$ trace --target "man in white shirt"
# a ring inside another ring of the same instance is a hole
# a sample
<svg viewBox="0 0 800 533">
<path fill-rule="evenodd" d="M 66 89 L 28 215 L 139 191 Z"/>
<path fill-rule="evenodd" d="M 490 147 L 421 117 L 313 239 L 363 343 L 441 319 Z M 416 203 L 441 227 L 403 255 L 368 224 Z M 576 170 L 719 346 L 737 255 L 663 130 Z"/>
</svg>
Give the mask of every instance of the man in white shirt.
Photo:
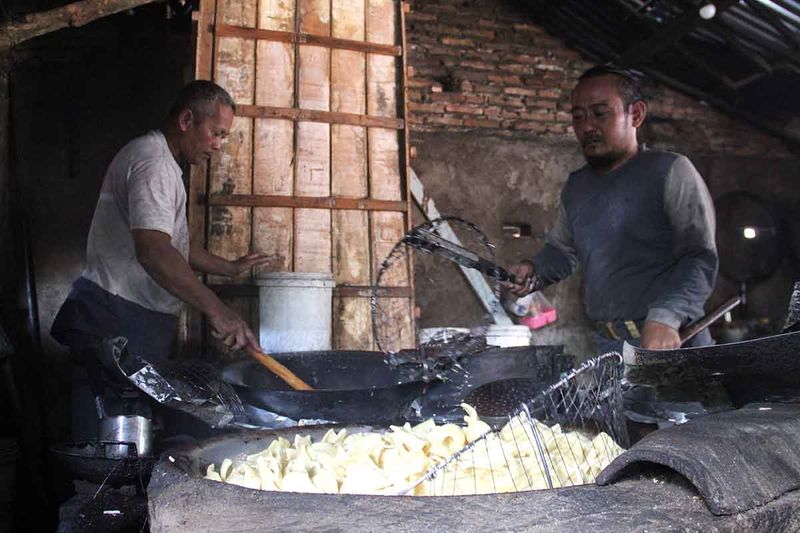
<svg viewBox="0 0 800 533">
<path fill-rule="evenodd" d="M 205 314 L 213 335 L 234 350 L 259 343 L 245 321 L 196 278 L 195 271 L 236 277 L 267 261 L 264 253 L 254 253 L 232 261 L 211 254 L 189 239 L 186 211 L 186 192 L 180 164 L 199 164 L 219 150 L 232 125 L 235 104 L 227 92 L 212 82 L 199 80 L 190 83 L 182 89 L 163 126 L 131 141 L 115 156 L 106 173 L 88 237 L 86 266 L 56 318 L 51 331 L 54 338 L 80 352 L 104 337 L 121 336 L 128 338 L 130 351 L 152 362 L 165 361 L 171 349 L 179 312 L 185 303 Z"/>
</svg>

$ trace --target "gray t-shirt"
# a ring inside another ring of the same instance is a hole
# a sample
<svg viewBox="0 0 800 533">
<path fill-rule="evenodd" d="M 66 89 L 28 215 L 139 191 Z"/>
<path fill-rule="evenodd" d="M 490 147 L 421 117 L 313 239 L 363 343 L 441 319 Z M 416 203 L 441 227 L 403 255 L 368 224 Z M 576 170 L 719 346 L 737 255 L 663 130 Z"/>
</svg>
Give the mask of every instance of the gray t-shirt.
<svg viewBox="0 0 800 533">
<path fill-rule="evenodd" d="M 183 303 L 159 285 L 143 268 L 137 259 L 131 230 L 140 229 L 160 231 L 170 236 L 172 245 L 188 260 L 189 244 L 186 210 L 186 192 L 181 169 L 170 151 L 164 136 L 160 131 L 154 130 L 130 142 L 117 153 L 107 170 L 88 236 L 86 267 L 82 275 L 109 292 L 151 310 L 178 315 Z"/>
<path fill-rule="evenodd" d="M 645 150 L 619 168 L 605 175 L 598 175 L 587 166 L 571 174 L 562 192 L 559 216 L 547 239 L 547 244 L 534 258 L 538 273 L 546 283 L 556 282 L 572 274 L 579 263 L 583 273 L 587 314 L 592 320 L 601 321 L 645 319 L 660 322 L 675 328 L 703 315 L 703 306 L 713 287 L 718 262 L 715 243 L 715 220 L 713 203 L 702 177 L 686 157 L 670 152 Z"/>
</svg>

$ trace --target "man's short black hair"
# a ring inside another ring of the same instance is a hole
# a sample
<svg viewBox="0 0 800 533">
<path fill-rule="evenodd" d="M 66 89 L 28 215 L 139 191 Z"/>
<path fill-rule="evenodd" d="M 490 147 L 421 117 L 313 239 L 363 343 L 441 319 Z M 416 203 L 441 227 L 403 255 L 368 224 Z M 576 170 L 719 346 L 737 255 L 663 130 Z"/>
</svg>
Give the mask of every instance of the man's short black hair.
<svg viewBox="0 0 800 533">
<path fill-rule="evenodd" d="M 636 102 L 645 100 L 641 90 L 641 81 L 642 75 L 638 72 L 620 67 L 611 63 L 597 65 L 587 70 L 579 77 L 578 81 L 602 76 L 611 75 L 615 76 L 618 81 L 618 91 L 626 110 L 632 104 Z"/>
<path fill-rule="evenodd" d="M 235 104 L 233 99 L 227 91 L 215 83 L 205 80 L 195 80 L 184 86 L 179 93 L 169 113 L 169 117 L 177 117 L 183 110 L 188 109 L 200 120 L 215 113 L 212 105 L 217 101 L 235 111 Z"/>
</svg>

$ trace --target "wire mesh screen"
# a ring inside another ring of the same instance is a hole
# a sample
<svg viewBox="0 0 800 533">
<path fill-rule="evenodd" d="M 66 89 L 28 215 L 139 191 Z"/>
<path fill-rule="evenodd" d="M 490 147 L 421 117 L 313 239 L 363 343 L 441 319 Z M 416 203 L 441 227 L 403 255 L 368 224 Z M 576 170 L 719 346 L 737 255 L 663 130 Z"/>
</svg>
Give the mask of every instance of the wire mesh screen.
<svg viewBox="0 0 800 533">
<path fill-rule="evenodd" d="M 213 366 L 202 361 L 194 360 L 182 360 L 173 362 L 165 373 L 167 378 L 179 392 L 184 400 L 198 407 L 209 407 L 213 409 L 230 415 L 232 422 L 247 422 L 248 418 L 240 398 L 232 387 L 227 383 L 223 381 L 219 371 Z"/>
<path fill-rule="evenodd" d="M 511 492 L 572 486 L 593 482 L 596 477 L 628 444 L 622 405 L 620 383 L 622 375 L 621 355 L 610 353 L 588 361 L 537 396 L 523 403 L 511 414 L 503 427 L 483 434 L 447 460 L 432 469 L 414 488 L 414 495 L 455 495 Z"/>
<path fill-rule="evenodd" d="M 494 246 L 478 226 L 458 217 L 446 216 L 419 225 L 407 232 L 402 240 L 398 241 L 378 269 L 375 282 L 372 286 L 371 309 L 372 328 L 377 349 L 387 355 L 391 363 L 394 355 L 399 362 L 408 362 L 412 354 L 404 352 L 416 346 L 415 362 L 427 368 L 422 379 L 439 379 L 447 375 L 447 371 L 458 367 L 458 359 L 485 349 L 485 339 L 481 336 L 472 336 L 468 334 L 431 338 L 417 346 L 417 332 L 405 331 L 407 324 L 396 315 L 403 310 L 396 307 L 394 299 L 381 297 L 390 293 L 400 278 L 405 264 L 411 260 L 410 251 L 415 248 L 425 256 L 432 257 L 430 266 L 440 264 L 455 268 L 448 260 L 431 252 L 431 245 L 422 245 L 419 235 L 432 234 L 444 240 L 457 239 L 459 246 L 475 257 L 485 258 L 493 264 L 495 259 Z M 500 285 L 496 279 L 488 279 L 489 284 L 499 305 Z M 468 326 L 480 326 L 488 324 L 489 315 L 482 323 Z M 427 267 L 417 269 L 426 277 Z M 450 259 L 459 264 L 459 259 Z M 447 327 L 453 324 L 442 324 Z"/>
</svg>

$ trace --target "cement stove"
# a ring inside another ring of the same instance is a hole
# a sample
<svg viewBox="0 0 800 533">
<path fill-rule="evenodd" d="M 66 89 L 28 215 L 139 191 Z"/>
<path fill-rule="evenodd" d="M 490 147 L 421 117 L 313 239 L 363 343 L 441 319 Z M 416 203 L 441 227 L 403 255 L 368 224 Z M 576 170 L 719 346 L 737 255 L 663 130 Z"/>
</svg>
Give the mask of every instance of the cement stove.
<svg viewBox="0 0 800 533">
<path fill-rule="evenodd" d="M 386 531 L 469 530 L 545 531 L 561 530 L 608 531 L 682 530 L 767 532 L 796 531 L 800 526 L 800 438 L 800 405 L 762 404 L 699 419 L 690 424 L 659 430 L 639 442 L 604 471 L 599 481 L 607 486 L 593 485 L 542 491 L 478 496 L 435 497 L 328 495 L 258 491 L 201 479 L 201 470 L 209 463 L 258 451 L 279 435 L 294 435 L 296 429 L 245 433 L 221 437 L 167 451 L 156 466 L 148 490 L 150 527 L 153 532 L 202 531 L 309 531 L 332 530 Z M 303 428 L 303 433 L 318 437 L 328 428 Z"/>
</svg>

